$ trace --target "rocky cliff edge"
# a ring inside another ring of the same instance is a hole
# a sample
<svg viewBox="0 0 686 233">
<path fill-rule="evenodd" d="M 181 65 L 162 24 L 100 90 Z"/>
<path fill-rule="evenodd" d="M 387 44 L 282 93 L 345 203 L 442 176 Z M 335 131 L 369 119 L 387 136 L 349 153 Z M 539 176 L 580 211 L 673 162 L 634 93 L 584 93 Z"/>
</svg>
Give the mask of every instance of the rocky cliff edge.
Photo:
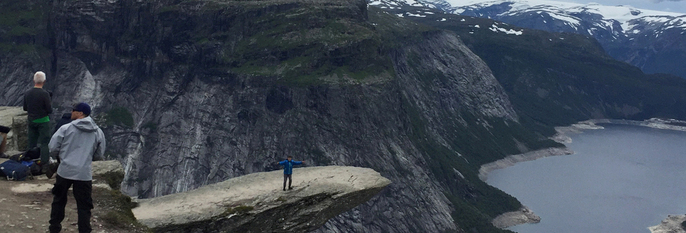
<svg viewBox="0 0 686 233">
<path fill-rule="evenodd" d="M 282 191 L 283 171 L 278 171 L 255 173 L 235 178 L 189 191 L 156 198 L 139 200 L 139 205 L 132 210 L 136 219 L 132 218 L 130 198 L 121 195 L 119 191 L 125 171 L 119 161 L 94 161 L 93 165 L 94 187 L 93 196 L 96 201 L 92 223 L 96 232 L 147 232 L 146 228 L 138 224 L 135 219 L 157 232 L 308 232 L 317 229 L 330 219 L 367 201 L 377 194 L 392 182 L 370 168 L 334 166 L 300 168 L 294 169 L 293 190 Z M 46 229 L 50 208 L 52 181 L 42 176 L 38 176 L 34 179 L 20 182 L 0 180 L 0 195 L 7 198 L 0 199 L 0 212 L 16 212 L 23 211 L 21 216 L 5 216 L 0 225 L 9 232 L 42 232 Z M 21 108 L 0 106 L 0 124 L 14 127 L 9 136 L 13 143 L 25 143 L 25 115 Z M 66 232 L 75 227 L 76 211 L 67 211 Z M 71 199 L 69 208 L 75 209 L 75 202 Z M 27 209 L 33 217 L 29 219 Z"/>
<path fill-rule="evenodd" d="M 133 213 L 140 222 L 156 231 L 168 232 L 307 232 L 318 229 L 329 219 L 369 200 L 392 182 L 370 168 L 337 166 L 294 168 L 293 190 L 282 191 L 283 179 L 283 171 L 262 172 L 250 174 L 185 192 L 149 199 L 141 200 L 138 207 L 133 209 Z"/>
</svg>

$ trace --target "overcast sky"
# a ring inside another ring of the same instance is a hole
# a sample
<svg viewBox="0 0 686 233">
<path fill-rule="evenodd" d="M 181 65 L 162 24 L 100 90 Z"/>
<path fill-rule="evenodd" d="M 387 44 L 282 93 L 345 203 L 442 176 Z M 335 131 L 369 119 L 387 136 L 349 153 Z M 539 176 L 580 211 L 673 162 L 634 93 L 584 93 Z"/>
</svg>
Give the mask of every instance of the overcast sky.
<svg viewBox="0 0 686 233">
<path fill-rule="evenodd" d="M 618 5 L 630 5 L 637 8 L 666 11 L 682 13 L 686 14 L 686 0 L 556 0 L 559 1 L 566 1 L 586 4 L 587 3 L 595 2 L 604 5 L 611 5 L 609 6 Z"/>
</svg>

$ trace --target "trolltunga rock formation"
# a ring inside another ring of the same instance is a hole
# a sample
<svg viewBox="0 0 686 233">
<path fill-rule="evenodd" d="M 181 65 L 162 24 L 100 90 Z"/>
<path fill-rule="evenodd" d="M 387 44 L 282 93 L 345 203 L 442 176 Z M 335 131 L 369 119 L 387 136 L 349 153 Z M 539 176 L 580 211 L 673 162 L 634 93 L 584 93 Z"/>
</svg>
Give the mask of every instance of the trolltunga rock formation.
<svg viewBox="0 0 686 233">
<path fill-rule="evenodd" d="M 158 232 L 308 232 L 317 229 L 331 218 L 371 199 L 391 182 L 372 169 L 366 168 L 337 166 L 294 168 L 293 190 L 282 191 L 283 173 L 278 171 L 255 173 L 235 178 L 189 191 L 140 201 L 139 206 L 132 211 L 140 222 Z"/>
</svg>

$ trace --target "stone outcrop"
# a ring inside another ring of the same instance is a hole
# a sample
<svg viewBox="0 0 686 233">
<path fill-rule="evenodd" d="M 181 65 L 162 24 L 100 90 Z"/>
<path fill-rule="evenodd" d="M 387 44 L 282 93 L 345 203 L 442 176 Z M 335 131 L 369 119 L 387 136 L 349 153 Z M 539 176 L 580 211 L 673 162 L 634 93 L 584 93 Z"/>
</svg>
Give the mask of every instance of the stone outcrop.
<svg viewBox="0 0 686 233">
<path fill-rule="evenodd" d="M 157 232 L 309 232 L 317 229 L 329 219 L 367 201 L 392 182 L 371 169 L 355 167 L 328 166 L 324 167 L 298 168 L 294 170 L 294 190 L 282 191 L 283 171 L 278 171 L 255 173 L 235 178 L 189 191 L 150 199 L 140 200 L 139 206 L 132 210 L 138 220 Z"/>
<path fill-rule="evenodd" d="M 686 233 L 686 228 L 685 230 L 682 223 L 686 221 L 686 215 L 669 215 L 667 219 L 664 220 L 658 225 L 647 228 L 652 232 L 650 233 Z"/>
<path fill-rule="evenodd" d="M 12 128 L 7 137 L 7 152 L 6 154 L 10 155 L 16 153 L 16 152 L 25 150 L 27 143 L 27 124 L 26 126 L 27 118 L 27 114 L 23 111 L 22 107 L 0 106 L 0 125 L 6 126 Z"/>
<path fill-rule="evenodd" d="M 525 206 L 519 209 L 521 210 L 505 213 L 493 219 L 492 224 L 496 227 L 503 229 L 513 226 L 518 225 L 529 223 L 539 223 L 542 219 L 531 210 Z"/>
</svg>

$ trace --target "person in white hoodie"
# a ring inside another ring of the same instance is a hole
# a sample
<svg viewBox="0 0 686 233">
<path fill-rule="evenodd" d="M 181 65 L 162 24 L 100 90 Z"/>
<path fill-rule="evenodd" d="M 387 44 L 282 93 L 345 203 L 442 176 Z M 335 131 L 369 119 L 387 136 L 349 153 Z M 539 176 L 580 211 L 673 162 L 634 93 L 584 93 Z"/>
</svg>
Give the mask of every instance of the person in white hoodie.
<svg viewBox="0 0 686 233">
<path fill-rule="evenodd" d="M 61 126 L 52 137 L 49 144 L 50 156 L 60 162 L 57 172 L 55 184 L 52 190 L 53 198 L 50 220 L 49 232 L 53 233 L 60 232 L 62 228 L 61 223 L 65 216 L 65 208 L 67 201 L 67 196 L 68 190 L 73 184 L 73 193 L 77 204 L 78 220 L 78 228 L 79 232 L 91 232 L 92 230 L 90 223 L 91 209 L 93 209 L 92 194 L 92 160 L 103 160 L 106 143 L 104 135 L 101 129 L 98 127 L 90 116 L 91 112 L 90 106 L 85 103 L 78 103 L 72 110 L 71 123 Z"/>
</svg>

